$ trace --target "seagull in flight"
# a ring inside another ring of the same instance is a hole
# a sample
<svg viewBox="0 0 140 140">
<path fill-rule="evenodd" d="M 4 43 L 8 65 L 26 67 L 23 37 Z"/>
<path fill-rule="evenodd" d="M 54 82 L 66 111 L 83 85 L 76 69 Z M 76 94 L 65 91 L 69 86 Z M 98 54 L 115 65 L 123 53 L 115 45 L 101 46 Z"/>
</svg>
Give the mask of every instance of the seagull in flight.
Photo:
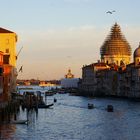
<svg viewBox="0 0 140 140">
<path fill-rule="evenodd" d="M 108 11 L 105 13 L 110 14 L 114 14 L 112 13 L 117 11 L 114 10 L 112 11 Z"/>
</svg>

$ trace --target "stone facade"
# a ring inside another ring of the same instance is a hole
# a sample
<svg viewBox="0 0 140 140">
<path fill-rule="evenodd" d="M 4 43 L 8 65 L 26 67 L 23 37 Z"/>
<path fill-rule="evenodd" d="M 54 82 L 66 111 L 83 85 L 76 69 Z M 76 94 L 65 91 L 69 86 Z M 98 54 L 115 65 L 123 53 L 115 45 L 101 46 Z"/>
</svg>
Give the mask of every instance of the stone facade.
<svg viewBox="0 0 140 140">
<path fill-rule="evenodd" d="M 71 72 L 71 69 L 68 69 L 68 72 L 65 76 L 65 78 L 62 78 L 61 81 L 61 87 L 64 88 L 77 88 L 78 86 L 79 79 L 78 78 L 74 78 L 74 76 Z"/>
<path fill-rule="evenodd" d="M 96 62 L 98 63 L 94 63 L 86 66 L 83 66 L 82 71 L 82 80 L 80 86 L 79 84 L 80 88 L 80 92 L 84 93 L 82 94 L 86 93 L 90 95 L 94 95 L 94 94 L 96 91 L 99 84 L 98 83 L 98 72 L 102 70 L 106 70 L 110 68 L 107 64 L 99 62 Z"/>
<path fill-rule="evenodd" d="M 116 96 L 121 97 L 136 98 L 140 98 L 140 44 L 139 46 L 134 52 L 134 62 L 130 63 L 131 52 L 131 48 L 120 32 L 120 27 L 115 23 L 116 24 L 112 27 L 111 34 L 107 39 L 105 42 L 101 47 L 101 62 L 96 63 L 85 66 L 83 66 L 82 71 L 82 79 L 80 84 L 79 85 L 79 89 L 82 95 L 86 95 L 84 94 L 95 96 Z"/>
</svg>

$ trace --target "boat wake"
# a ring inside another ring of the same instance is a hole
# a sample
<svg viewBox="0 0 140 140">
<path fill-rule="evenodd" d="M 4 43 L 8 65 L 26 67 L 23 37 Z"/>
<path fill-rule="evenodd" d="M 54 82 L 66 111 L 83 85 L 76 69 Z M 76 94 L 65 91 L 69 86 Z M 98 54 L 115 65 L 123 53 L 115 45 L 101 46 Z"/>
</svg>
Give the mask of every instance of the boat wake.
<svg viewBox="0 0 140 140">
<path fill-rule="evenodd" d="M 58 105 L 60 105 L 70 107 L 79 108 L 83 108 L 87 109 L 87 106 L 83 106 L 71 105 L 63 103 L 59 103 Z"/>
</svg>

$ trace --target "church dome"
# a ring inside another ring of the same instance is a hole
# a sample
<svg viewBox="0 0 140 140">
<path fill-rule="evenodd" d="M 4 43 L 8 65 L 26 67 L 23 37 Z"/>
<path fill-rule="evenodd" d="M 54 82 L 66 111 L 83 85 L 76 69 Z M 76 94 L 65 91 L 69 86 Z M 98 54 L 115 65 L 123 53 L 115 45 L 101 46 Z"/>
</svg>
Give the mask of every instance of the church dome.
<svg viewBox="0 0 140 140">
<path fill-rule="evenodd" d="M 111 27 L 111 32 L 109 36 L 106 39 L 100 49 L 100 52 L 101 56 L 108 55 L 126 55 L 131 56 L 131 48 L 129 44 L 123 35 L 122 35 L 120 27 L 116 22 L 112 28 Z"/>
<path fill-rule="evenodd" d="M 140 57 L 140 43 L 138 48 L 136 48 L 136 50 L 134 52 L 134 57 Z"/>
<path fill-rule="evenodd" d="M 71 72 L 71 69 L 69 69 L 67 74 L 65 76 L 65 78 L 71 79 L 69 78 L 74 78 L 74 76 Z"/>
</svg>

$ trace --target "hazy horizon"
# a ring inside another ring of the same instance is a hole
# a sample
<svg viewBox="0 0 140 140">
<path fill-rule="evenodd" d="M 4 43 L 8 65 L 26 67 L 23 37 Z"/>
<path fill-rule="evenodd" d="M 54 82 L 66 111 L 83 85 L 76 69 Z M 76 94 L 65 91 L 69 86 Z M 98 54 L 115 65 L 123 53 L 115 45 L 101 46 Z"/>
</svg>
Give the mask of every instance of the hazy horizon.
<svg viewBox="0 0 140 140">
<path fill-rule="evenodd" d="M 100 0 L 44 0 L 36 1 L 32 0 L 28 1 L 27 0 L 21 1 L 16 0 L 10 1 L 6 0 L 2 1 L 0 7 L 1 27 L 14 31 L 18 36 L 17 49 L 17 53 L 23 45 L 23 48 L 18 58 L 17 63 L 17 67 L 18 71 L 23 64 L 23 73 L 19 73 L 18 79 L 32 79 L 30 78 L 45 80 L 60 79 L 64 77 L 70 67 L 72 72 L 77 78 L 81 77 L 82 70 L 81 69 L 83 65 L 93 63 L 100 59 L 100 48 L 110 31 L 110 29 L 116 21 L 121 27 L 122 32 L 130 44 L 132 48 L 132 57 L 133 55 L 133 51 L 139 46 L 140 26 L 139 27 L 140 19 L 139 10 L 140 1 L 136 0 L 133 1 L 129 0 L 117 0 L 119 1 L 111 0 L 106 1 Z M 109 10 L 115 10 L 114 14 L 109 14 L 105 13 Z"/>
</svg>

